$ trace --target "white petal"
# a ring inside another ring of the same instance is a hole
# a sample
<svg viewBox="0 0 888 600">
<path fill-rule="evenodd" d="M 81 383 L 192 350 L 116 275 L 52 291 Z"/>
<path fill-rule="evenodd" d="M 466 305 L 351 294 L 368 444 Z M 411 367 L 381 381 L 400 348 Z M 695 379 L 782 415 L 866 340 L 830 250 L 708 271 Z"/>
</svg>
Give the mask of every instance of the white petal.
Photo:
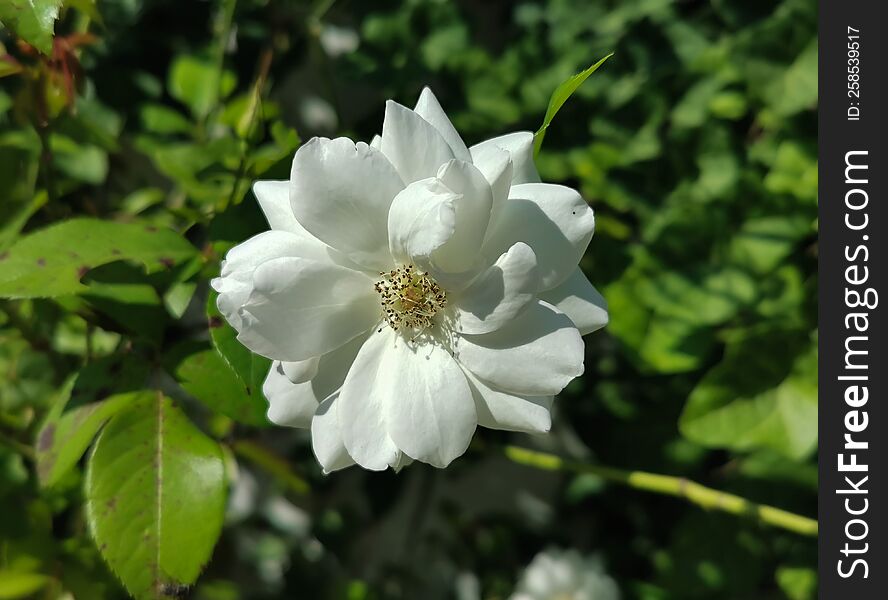
<svg viewBox="0 0 888 600">
<path fill-rule="evenodd" d="M 220 294 L 217 300 L 219 310 L 230 324 L 240 332 L 242 325 L 238 312 L 249 297 L 253 289 L 252 277 L 254 272 L 260 265 L 273 259 L 284 257 L 303 257 L 321 261 L 330 261 L 330 249 L 306 232 L 298 233 L 278 230 L 263 232 L 232 248 L 221 265 L 221 276 L 212 280 L 211 285 Z"/>
<path fill-rule="evenodd" d="M 550 410 L 553 400 L 552 396 L 533 397 L 510 394 L 494 389 L 466 371 L 466 375 L 473 393 L 479 425 L 493 429 L 534 433 L 550 431 L 551 426 L 551 415 Z"/>
<path fill-rule="evenodd" d="M 317 374 L 320 357 L 314 357 L 300 361 L 286 361 L 280 362 L 282 373 L 293 383 L 302 383 L 310 380 Z"/>
<path fill-rule="evenodd" d="M 294 158 L 291 175 L 290 200 L 294 214 L 303 227 L 319 239 L 343 253 L 356 262 L 371 269 L 390 267 L 389 255 L 386 246 L 387 216 L 391 201 L 404 186 L 392 166 L 382 153 L 361 142 L 355 143 L 345 138 L 330 139 L 314 138 L 299 148 Z"/>
<path fill-rule="evenodd" d="M 339 425 L 345 447 L 354 461 L 363 467 L 372 470 L 383 470 L 399 460 L 400 451 L 387 433 L 383 415 L 384 396 L 376 387 L 380 382 L 384 354 L 393 345 L 396 334 L 388 327 L 379 332 L 373 333 L 361 348 L 345 379 L 337 404 Z"/>
<path fill-rule="evenodd" d="M 458 318 L 457 329 L 463 333 L 472 334 L 488 333 L 499 328 L 522 312 L 534 298 L 539 285 L 539 278 L 536 263 L 536 258 L 531 248 L 522 242 L 518 242 L 499 258 L 495 263 L 471 283 L 469 287 L 455 298 L 455 308 Z"/>
<path fill-rule="evenodd" d="M 493 197 L 493 204 L 491 214 L 491 222 L 495 222 L 495 216 L 499 210 L 501 205 L 508 197 L 512 182 L 512 175 L 513 167 L 510 153 L 492 144 L 488 144 L 482 148 L 478 149 L 473 156 L 474 166 L 479 169 L 490 184 Z"/>
<path fill-rule="evenodd" d="M 276 360 L 299 361 L 320 355 L 340 346 L 374 326 L 380 317 L 379 301 L 370 278 L 356 271 L 328 263 L 298 258 L 280 258 L 265 263 L 256 270 L 253 277 L 254 289 L 240 313 L 244 324 L 237 338 L 254 352 Z"/>
<path fill-rule="evenodd" d="M 353 339 L 336 349 L 320 357 L 317 374 L 312 378 L 311 384 L 320 401 L 339 390 L 343 384 L 349 370 L 361 348 L 369 336 L 369 332 Z"/>
<path fill-rule="evenodd" d="M 401 263 L 416 262 L 422 263 L 430 259 L 433 253 L 447 242 L 454 234 L 456 223 L 456 211 L 455 204 L 459 197 L 436 178 L 428 178 L 411 184 L 394 198 L 388 218 L 388 232 L 391 255 Z"/>
<path fill-rule="evenodd" d="M 446 467 L 453 459 L 465 453 L 477 424 L 473 398 L 464 374 L 452 356 L 438 342 L 411 343 L 403 336 L 393 332 L 380 360 L 379 368 L 370 394 L 378 396 L 383 407 L 384 419 L 388 433 L 395 445 L 411 458 L 439 467 Z"/>
<path fill-rule="evenodd" d="M 557 394 L 573 379 L 583 373 L 584 346 L 580 334 L 569 318 L 546 303 L 537 301 L 515 319 L 495 332 L 476 336 L 466 335 L 457 337 L 455 358 L 477 377 L 503 391 L 530 396 L 545 396 Z"/>
<path fill-rule="evenodd" d="M 377 135 L 374 135 L 369 143 L 370 147 L 380 150 L 381 148 L 381 136 Z"/>
<path fill-rule="evenodd" d="M 578 192 L 568 187 L 550 184 L 534 183 L 512 186 L 509 197 L 490 226 L 484 250 L 484 255 L 493 260 L 517 241 L 524 241 L 534 250 L 540 270 L 541 290 L 551 289 L 565 280 L 572 274 L 589 243 L 594 231 L 594 213 Z"/>
<path fill-rule="evenodd" d="M 264 181 L 256 181 L 253 185 L 253 191 L 271 229 L 295 232 L 304 230 L 297 220 L 290 204 L 290 186 L 289 181 L 277 181 L 268 180 Z"/>
<path fill-rule="evenodd" d="M 320 403 L 332 395 L 337 394 L 354 359 L 367 336 L 361 335 L 338 348 L 322 356 L 297 363 L 283 363 L 275 360 L 263 387 L 263 391 L 270 404 L 268 412 L 269 419 L 276 424 L 297 427 L 307 427 Z M 314 364 L 314 374 L 311 379 L 293 383 L 291 374 L 287 372 L 288 366 L 310 364 Z"/>
<path fill-rule="evenodd" d="M 427 121 L 411 110 L 393 101 L 387 101 L 380 150 L 395 167 L 405 184 L 434 176 L 441 165 L 454 158 L 454 154 L 442 135 Z"/>
<path fill-rule="evenodd" d="M 270 404 L 267 414 L 269 420 L 278 425 L 302 428 L 309 428 L 312 418 L 318 406 L 318 401 L 309 383 L 295 384 L 288 379 L 283 370 L 279 361 L 274 361 L 263 385 L 263 393 Z"/>
<path fill-rule="evenodd" d="M 447 273 L 461 273 L 471 270 L 480 260 L 480 253 L 489 222 L 493 199 L 490 185 L 480 171 L 470 163 L 452 159 L 438 170 L 437 179 L 458 196 L 453 200 L 455 224 L 454 234 L 432 256 L 435 267 Z"/>
<path fill-rule="evenodd" d="M 540 178 L 533 161 L 533 132 L 522 131 L 504 135 L 481 142 L 470 149 L 474 163 L 484 170 L 482 166 L 491 155 L 488 153 L 491 146 L 510 152 L 513 168 L 512 177 L 512 184 L 531 183 L 539 182 Z"/>
<path fill-rule="evenodd" d="M 607 301 L 589 281 L 578 266 L 569 278 L 558 286 L 541 294 L 540 299 L 552 304 L 571 319 L 583 335 L 593 332 L 606 326 L 609 319 Z"/>
<path fill-rule="evenodd" d="M 319 405 L 311 423 L 312 447 L 315 455 L 323 469 L 324 473 L 329 473 L 350 466 L 354 464 L 344 445 L 338 419 L 338 393 L 330 396 Z"/>
<path fill-rule="evenodd" d="M 430 88 L 424 87 L 413 111 L 431 124 L 441 135 L 450 147 L 456 159 L 472 163 L 472 158 L 469 151 Z"/>
</svg>

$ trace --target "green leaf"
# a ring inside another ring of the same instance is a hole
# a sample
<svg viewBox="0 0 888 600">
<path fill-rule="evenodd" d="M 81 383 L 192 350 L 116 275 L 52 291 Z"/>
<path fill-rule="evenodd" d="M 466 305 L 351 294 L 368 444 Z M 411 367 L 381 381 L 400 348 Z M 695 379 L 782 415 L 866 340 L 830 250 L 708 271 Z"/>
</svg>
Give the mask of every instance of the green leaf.
<svg viewBox="0 0 888 600">
<path fill-rule="evenodd" d="M 38 434 L 36 449 L 38 478 L 42 486 L 52 486 L 78 462 L 102 426 L 115 414 L 132 403 L 139 394 L 121 394 L 96 403 L 83 406 L 67 412 L 56 421 L 46 423 Z"/>
<path fill-rule="evenodd" d="M 48 584 L 52 580 L 49 576 L 38 573 L 17 572 L 9 570 L 0 570 L 0 600 L 13 600 L 30 598 Z"/>
<path fill-rule="evenodd" d="M 140 116 L 146 130 L 156 133 L 165 135 L 178 133 L 189 134 L 192 130 L 194 126 L 184 115 L 176 110 L 160 104 L 147 104 L 142 107 L 140 111 Z"/>
<path fill-rule="evenodd" d="M 555 89 L 550 98 L 545 117 L 541 126 L 534 136 L 534 155 L 539 153 L 546 131 L 557 113 L 568 99 L 590 75 L 596 71 L 614 53 L 611 53 L 583 71 L 574 75 L 562 83 Z"/>
<path fill-rule="evenodd" d="M 58 223 L 22 238 L 7 251 L 0 254 L 0 298 L 28 298 L 51 297 L 81 293 L 89 289 L 79 281 L 91 268 L 119 260 L 129 260 L 143 263 L 149 271 L 169 267 L 196 254 L 194 247 L 173 231 L 135 223 L 120 223 L 87 218 L 79 218 Z"/>
<path fill-rule="evenodd" d="M 58 17 L 62 0 L 6 0 L 0 3 L 0 22 L 25 41 L 47 55 L 52 52 L 52 40 L 55 22 Z"/>
<path fill-rule="evenodd" d="M 803 567 L 798 567 L 780 566 L 776 572 L 776 579 L 780 588 L 789 600 L 813 600 L 817 595 L 818 576 L 816 570 Z"/>
<path fill-rule="evenodd" d="M 14 60 L 10 55 L 6 54 L 7 55 L 0 55 L 0 78 L 6 77 L 20 73 L 23 69 L 20 63 Z"/>
<path fill-rule="evenodd" d="M 754 299 L 755 291 L 755 283 L 749 275 L 741 270 L 725 266 L 718 268 L 694 268 L 685 273 L 675 270 L 665 270 L 661 273 L 647 277 L 640 282 L 637 289 L 640 299 L 662 316 L 681 320 L 699 325 L 716 324 L 728 320 L 739 310 Z"/>
<path fill-rule="evenodd" d="M 225 472 L 221 446 L 198 430 L 169 398 L 154 392 L 140 393 L 131 406 L 113 417 L 100 434 L 89 459 L 85 487 L 87 516 L 91 532 L 102 555 L 136 600 L 168 598 L 165 590 L 193 584 L 209 558 L 221 531 L 226 498 Z"/>
<path fill-rule="evenodd" d="M 234 89 L 236 85 L 236 76 L 230 71 L 225 70 L 221 71 L 211 60 L 196 56 L 183 55 L 177 58 L 171 67 L 169 74 L 168 87 L 171 96 L 189 107 L 195 117 L 201 118 L 206 116 L 214 108 L 214 104 L 220 99 L 227 97 Z"/>
<path fill-rule="evenodd" d="M 139 391 L 145 389 L 146 380 L 152 367 L 150 363 L 140 356 L 134 356 L 128 352 L 106 356 L 93 360 L 79 370 L 76 376 L 70 396 L 70 402 L 66 407 L 70 409 L 101 401 L 113 395 Z"/>
<path fill-rule="evenodd" d="M 216 306 L 218 294 L 213 290 L 208 296 L 207 311 L 211 341 L 216 350 L 247 388 L 260 395 L 261 389 L 271 365 L 271 361 L 250 351 L 237 340 L 237 332 L 226 322 Z"/>
<path fill-rule="evenodd" d="M 681 432 L 690 440 L 705 446 L 743 451 L 768 448 L 794 459 L 803 459 L 815 449 L 817 441 L 817 358 L 816 347 L 804 332 L 764 326 L 745 333 L 729 343 L 723 361 L 709 372 L 691 393 L 679 422 Z M 762 349 L 781 347 L 778 357 Z"/>
<path fill-rule="evenodd" d="M 734 261 L 747 267 L 760 274 L 766 274 L 781 266 L 803 236 L 813 231 L 812 220 L 804 216 L 773 216 L 753 218 L 746 221 L 739 232 L 730 241 L 730 254 Z"/>
<path fill-rule="evenodd" d="M 242 423 L 255 426 L 263 426 L 268 424 L 266 417 L 267 404 L 262 394 L 261 380 L 255 383 L 245 383 L 215 349 L 206 349 L 188 355 L 174 367 L 173 372 L 183 389 L 211 409 Z"/>
</svg>

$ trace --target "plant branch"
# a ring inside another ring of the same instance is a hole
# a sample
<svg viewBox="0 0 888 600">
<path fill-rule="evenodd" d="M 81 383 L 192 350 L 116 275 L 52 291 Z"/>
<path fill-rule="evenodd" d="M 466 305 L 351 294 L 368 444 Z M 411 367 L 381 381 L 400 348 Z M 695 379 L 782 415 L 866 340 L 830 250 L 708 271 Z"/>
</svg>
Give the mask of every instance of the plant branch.
<svg viewBox="0 0 888 600">
<path fill-rule="evenodd" d="M 818 521 L 771 506 L 756 503 L 736 495 L 709 488 L 684 478 L 639 471 L 632 471 L 569 460 L 555 455 L 507 444 L 503 449 L 505 456 L 516 463 L 545 470 L 593 474 L 607 481 L 624 485 L 639 490 L 682 498 L 706 510 L 716 510 L 750 518 L 765 524 L 777 527 L 803 535 L 816 537 L 818 532 Z"/>
</svg>

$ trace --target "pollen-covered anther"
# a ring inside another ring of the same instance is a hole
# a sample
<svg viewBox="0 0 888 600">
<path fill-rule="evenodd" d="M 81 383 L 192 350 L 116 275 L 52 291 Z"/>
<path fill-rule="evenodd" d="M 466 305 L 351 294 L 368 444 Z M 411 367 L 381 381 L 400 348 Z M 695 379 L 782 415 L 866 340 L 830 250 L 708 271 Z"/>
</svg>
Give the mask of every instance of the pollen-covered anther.
<svg viewBox="0 0 888 600">
<path fill-rule="evenodd" d="M 421 331 L 433 325 L 435 316 L 446 307 L 446 294 L 428 273 L 418 270 L 412 265 L 405 265 L 387 272 L 380 272 L 381 280 L 375 283 L 375 288 L 380 297 L 380 302 L 385 320 L 395 331 L 404 328 Z"/>
</svg>

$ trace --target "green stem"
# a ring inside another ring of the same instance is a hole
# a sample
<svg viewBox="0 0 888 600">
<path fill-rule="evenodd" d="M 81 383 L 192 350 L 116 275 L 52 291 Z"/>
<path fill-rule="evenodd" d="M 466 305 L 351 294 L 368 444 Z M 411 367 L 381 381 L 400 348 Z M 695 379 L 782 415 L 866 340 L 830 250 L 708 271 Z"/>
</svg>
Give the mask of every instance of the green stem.
<svg viewBox="0 0 888 600">
<path fill-rule="evenodd" d="M 684 478 L 639 471 L 632 471 L 568 460 L 555 455 L 507 444 L 503 450 L 507 458 L 516 463 L 545 470 L 593 474 L 613 483 L 618 483 L 639 490 L 682 498 L 706 510 L 715 510 L 752 518 L 766 524 L 809 536 L 818 536 L 818 521 L 771 506 L 755 503 L 739 496 L 709 488 Z"/>
</svg>

